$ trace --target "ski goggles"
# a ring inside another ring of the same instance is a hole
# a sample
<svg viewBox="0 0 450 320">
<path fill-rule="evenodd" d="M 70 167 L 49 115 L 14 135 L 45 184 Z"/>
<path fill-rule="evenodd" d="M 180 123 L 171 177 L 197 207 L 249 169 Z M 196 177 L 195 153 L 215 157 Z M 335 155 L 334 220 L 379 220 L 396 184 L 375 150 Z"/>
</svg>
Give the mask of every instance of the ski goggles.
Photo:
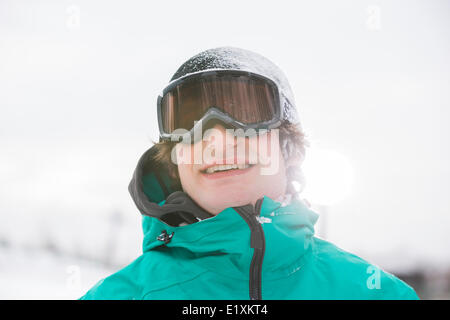
<svg viewBox="0 0 450 320">
<path fill-rule="evenodd" d="M 278 127 L 281 123 L 281 92 L 274 81 L 264 76 L 247 71 L 237 70 L 216 70 L 212 71 L 204 71 L 187 75 L 171 82 L 158 97 L 157 103 L 158 121 L 160 133 L 160 140 L 181 141 L 188 134 L 192 143 L 198 140 L 198 132 L 203 133 L 210 123 L 215 121 L 236 129 L 256 129 L 247 131 L 254 132 L 264 128 L 268 130 Z"/>
</svg>

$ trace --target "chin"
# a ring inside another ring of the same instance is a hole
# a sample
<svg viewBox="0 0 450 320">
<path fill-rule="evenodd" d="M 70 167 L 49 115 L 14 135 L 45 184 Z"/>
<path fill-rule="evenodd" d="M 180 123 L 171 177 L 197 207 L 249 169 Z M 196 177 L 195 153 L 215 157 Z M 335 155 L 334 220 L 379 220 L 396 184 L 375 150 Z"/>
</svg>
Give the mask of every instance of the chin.
<svg viewBox="0 0 450 320">
<path fill-rule="evenodd" d="M 224 192 L 219 195 L 210 198 L 208 202 L 208 207 L 213 208 L 217 208 L 214 210 L 218 212 L 211 212 L 216 214 L 222 211 L 227 208 L 241 206 L 249 204 L 253 204 L 258 199 L 253 199 L 254 197 L 249 196 L 247 192 L 239 189 L 240 194 L 228 193 Z"/>
</svg>

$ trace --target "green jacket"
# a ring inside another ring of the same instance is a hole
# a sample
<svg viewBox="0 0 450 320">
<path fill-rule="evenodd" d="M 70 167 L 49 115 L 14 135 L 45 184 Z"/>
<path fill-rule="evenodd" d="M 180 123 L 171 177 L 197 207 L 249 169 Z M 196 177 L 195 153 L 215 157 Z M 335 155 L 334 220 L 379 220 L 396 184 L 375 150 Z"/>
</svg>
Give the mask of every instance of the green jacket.
<svg viewBox="0 0 450 320">
<path fill-rule="evenodd" d="M 215 299 L 259 300 L 263 299 L 418 299 L 414 290 L 404 282 L 353 254 L 347 252 L 324 240 L 314 236 L 314 225 L 318 218 L 317 214 L 309 209 L 302 201 L 296 198 L 286 206 L 268 197 L 261 198 L 254 207 L 250 205 L 225 209 L 214 217 L 196 205 L 180 188 L 179 183 L 169 178 L 164 168 L 158 167 L 152 162 L 153 149 L 149 149 L 140 159 L 129 188 L 131 194 L 142 215 L 143 237 L 143 254 L 126 267 L 100 281 L 80 299 Z M 180 226 L 180 221 L 188 224 Z"/>
</svg>

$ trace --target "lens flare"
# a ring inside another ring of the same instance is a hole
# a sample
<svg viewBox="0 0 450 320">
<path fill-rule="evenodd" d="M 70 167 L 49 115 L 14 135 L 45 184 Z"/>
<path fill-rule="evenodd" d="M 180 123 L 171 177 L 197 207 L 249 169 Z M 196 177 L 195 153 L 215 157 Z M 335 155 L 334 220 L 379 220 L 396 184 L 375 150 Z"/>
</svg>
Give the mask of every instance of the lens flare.
<svg viewBox="0 0 450 320">
<path fill-rule="evenodd" d="M 342 155 L 331 150 L 315 148 L 311 148 L 307 151 L 305 160 L 303 164 L 303 169 L 306 181 L 306 185 L 302 195 L 314 204 L 325 206 L 329 206 L 335 204 L 348 196 L 351 192 L 354 178 L 353 169 L 349 161 Z"/>
</svg>

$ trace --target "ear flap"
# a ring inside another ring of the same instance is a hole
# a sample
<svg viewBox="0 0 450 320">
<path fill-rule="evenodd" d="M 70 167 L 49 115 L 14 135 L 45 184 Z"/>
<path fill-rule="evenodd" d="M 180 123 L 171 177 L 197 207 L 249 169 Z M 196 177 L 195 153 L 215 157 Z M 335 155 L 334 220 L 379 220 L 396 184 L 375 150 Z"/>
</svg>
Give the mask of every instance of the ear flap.
<svg viewBox="0 0 450 320">
<path fill-rule="evenodd" d="M 141 157 L 134 172 L 133 177 L 129 185 L 129 191 L 133 199 L 141 211 L 150 203 L 158 203 L 166 199 L 174 191 L 182 190 L 179 179 L 174 179 L 170 177 L 168 170 L 167 165 L 159 163 L 154 160 L 157 150 L 154 145 L 144 153 Z"/>
<path fill-rule="evenodd" d="M 167 165 L 153 160 L 156 153 L 156 149 L 154 146 L 146 152 L 146 160 L 142 164 L 142 187 L 145 194 L 150 201 L 158 203 L 167 198 L 172 193 L 182 189 L 179 179 L 175 179 L 170 176 Z"/>
</svg>

